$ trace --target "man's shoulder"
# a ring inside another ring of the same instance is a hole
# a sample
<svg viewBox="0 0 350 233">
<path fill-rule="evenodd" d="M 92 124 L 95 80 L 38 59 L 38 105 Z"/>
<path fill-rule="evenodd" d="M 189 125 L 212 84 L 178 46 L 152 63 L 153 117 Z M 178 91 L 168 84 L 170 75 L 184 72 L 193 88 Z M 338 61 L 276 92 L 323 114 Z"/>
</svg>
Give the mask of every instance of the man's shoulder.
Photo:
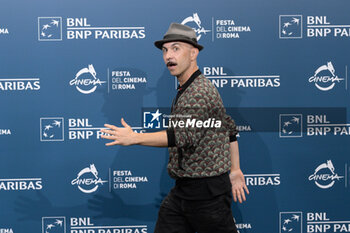
<svg viewBox="0 0 350 233">
<path fill-rule="evenodd" d="M 218 92 L 216 88 L 211 81 L 202 74 L 197 77 L 189 88 L 191 93 L 199 93 L 205 95 L 218 95 Z"/>
<path fill-rule="evenodd" d="M 209 79 L 208 79 L 203 75 L 199 75 L 191 84 L 185 91 L 181 96 L 179 100 L 182 104 L 188 104 L 194 102 L 194 103 L 199 102 L 208 103 L 219 98 L 220 98 L 220 96 L 216 88 L 211 82 Z"/>
<path fill-rule="evenodd" d="M 211 81 L 202 74 L 196 78 L 190 87 L 196 90 L 197 91 L 207 91 L 212 89 L 216 89 L 214 85 L 213 85 Z"/>
</svg>

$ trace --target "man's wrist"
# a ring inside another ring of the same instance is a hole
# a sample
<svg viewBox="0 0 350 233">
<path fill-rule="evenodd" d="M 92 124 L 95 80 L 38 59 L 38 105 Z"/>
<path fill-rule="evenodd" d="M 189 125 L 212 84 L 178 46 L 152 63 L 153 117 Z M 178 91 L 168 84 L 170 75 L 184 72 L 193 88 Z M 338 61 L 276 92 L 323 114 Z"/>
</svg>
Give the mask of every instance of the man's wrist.
<svg viewBox="0 0 350 233">
<path fill-rule="evenodd" d="M 235 167 L 231 167 L 230 173 L 231 172 L 239 171 L 241 169 L 238 167 L 239 168 Z"/>
<path fill-rule="evenodd" d="M 133 131 L 132 138 L 132 144 L 135 145 L 142 145 L 143 140 L 142 135 L 142 134 L 134 132 Z"/>
</svg>

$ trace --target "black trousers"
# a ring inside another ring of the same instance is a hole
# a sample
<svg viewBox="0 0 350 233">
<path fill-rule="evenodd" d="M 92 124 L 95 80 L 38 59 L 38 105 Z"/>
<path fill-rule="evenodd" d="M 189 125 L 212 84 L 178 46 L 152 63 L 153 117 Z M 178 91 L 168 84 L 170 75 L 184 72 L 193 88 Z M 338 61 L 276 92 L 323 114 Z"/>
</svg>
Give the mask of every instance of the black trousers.
<svg viewBox="0 0 350 233">
<path fill-rule="evenodd" d="M 237 231 L 231 209 L 232 197 L 230 192 L 216 197 L 209 200 L 184 200 L 174 195 L 170 192 L 167 197 L 163 200 L 159 212 L 159 214 L 154 233 L 229 233 L 237 233 Z"/>
</svg>

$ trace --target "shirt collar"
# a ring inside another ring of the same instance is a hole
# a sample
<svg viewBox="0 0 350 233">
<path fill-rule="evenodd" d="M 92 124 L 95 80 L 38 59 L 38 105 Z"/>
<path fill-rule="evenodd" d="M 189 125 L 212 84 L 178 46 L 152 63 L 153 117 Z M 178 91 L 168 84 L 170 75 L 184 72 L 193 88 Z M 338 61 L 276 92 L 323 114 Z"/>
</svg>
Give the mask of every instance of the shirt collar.
<svg viewBox="0 0 350 233">
<path fill-rule="evenodd" d="M 201 73 L 201 72 L 198 68 L 198 70 L 194 72 L 186 82 L 181 86 L 179 85 L 177 88 L 178 92 L 184 92 L 187 88 L 195 79 L 197 77 L 202 74 Z"/>
</svg>

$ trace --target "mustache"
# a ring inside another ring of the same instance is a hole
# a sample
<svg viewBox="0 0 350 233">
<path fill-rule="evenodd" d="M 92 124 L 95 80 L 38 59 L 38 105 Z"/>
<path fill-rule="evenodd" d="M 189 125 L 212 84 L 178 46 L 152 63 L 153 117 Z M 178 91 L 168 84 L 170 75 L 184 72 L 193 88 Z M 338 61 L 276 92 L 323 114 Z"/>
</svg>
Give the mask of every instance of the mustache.
<svg viewBox="0 0 350 233">
<path fill-rule="evenodd" d="M 169 66 L 178 65 L 174 62 L 169 61 L 169 62 L 166 63 L 167 68 Z"/>
</svg>

